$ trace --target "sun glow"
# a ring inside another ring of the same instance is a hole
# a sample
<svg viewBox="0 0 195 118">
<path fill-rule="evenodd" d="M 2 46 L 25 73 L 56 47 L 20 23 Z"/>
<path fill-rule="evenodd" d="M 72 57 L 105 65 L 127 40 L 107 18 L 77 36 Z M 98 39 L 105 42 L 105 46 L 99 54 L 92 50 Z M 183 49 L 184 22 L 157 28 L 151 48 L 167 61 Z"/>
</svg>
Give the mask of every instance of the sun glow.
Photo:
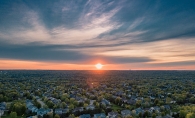
<svg viewBox="0 0 195 118">
<path fill-rule="evenodd" d="M 94 66 L 98 69 L 100 69 L 104 66 L 100 63 L 99 63 Z"/>
</svg>

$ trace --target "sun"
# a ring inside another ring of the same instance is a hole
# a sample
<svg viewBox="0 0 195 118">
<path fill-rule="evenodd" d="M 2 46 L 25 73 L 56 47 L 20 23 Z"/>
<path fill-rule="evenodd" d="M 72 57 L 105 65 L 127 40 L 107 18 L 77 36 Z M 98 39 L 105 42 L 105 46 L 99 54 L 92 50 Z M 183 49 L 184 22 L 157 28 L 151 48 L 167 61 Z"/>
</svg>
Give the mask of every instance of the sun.
<svg viewBox="0 0 195 118">
<path fill-rule="evenodd" d="M 100 63 L 99 63 L 94 66 L 98 69 L 100 69 L 104 66 Z"/>
</svg>

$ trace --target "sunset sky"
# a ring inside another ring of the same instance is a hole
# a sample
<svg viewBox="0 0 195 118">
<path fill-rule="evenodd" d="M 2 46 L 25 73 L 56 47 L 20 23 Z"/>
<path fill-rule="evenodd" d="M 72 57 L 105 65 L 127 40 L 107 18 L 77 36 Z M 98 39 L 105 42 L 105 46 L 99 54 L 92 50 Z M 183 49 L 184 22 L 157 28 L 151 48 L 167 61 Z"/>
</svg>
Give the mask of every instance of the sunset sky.
<svg viewBox="0 0 195 118">
<path fill-rule="evenodd" d="M 96 69 L 94 65 L 98 63 L 104 64 L 102 69 L 111 70 L 126 70 L 130 69 L 135 70 L 195 70 L 195 0 L 111 0 L 0 0 L 0 69 L 35 69 L 58 70 L 85 70 Z"/>
</svg>

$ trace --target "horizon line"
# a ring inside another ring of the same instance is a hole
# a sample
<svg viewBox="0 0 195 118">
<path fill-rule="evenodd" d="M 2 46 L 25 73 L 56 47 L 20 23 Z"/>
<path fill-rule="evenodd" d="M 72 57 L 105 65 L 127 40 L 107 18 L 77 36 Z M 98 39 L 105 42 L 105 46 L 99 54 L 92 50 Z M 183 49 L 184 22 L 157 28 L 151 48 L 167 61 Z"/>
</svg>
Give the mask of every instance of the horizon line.
<svg viewBox="0 0 195 118">
<path fill-rule="evenodd" d="M 151 69 L 145 70 L 147 69 L 143 70 L 145 69 L 126 69 L 114 70 L 110 70 L 106 69 L 108 70 L 104 69 L 98 70 L 97 69 L 85 70 L 77 69 L 79 70 L 76 69 L 72 70 L 70 69 L 71 70 L 67 69 L 62 70 L 64 69 L 60 70 L 56 69 L 57 70 L 53 69 L 54 70 L 50 69 L 46 70 L 47 69 L 0 69 L 0 71 L 10 71 L 8 70 L 13 71 L 11 70 L 16 71 L 23 71 L 21 70 L 28 71 L 195 71 L 195 69 L 193 70 L 194 69 L 189 70 L 191 69 L 169 69 L 167 70 L 163 69 L 159 70 L 161 69 L 157 70 L 159 69 L 155 70 L 153 69 L 149 70 Z"/>
</svg>

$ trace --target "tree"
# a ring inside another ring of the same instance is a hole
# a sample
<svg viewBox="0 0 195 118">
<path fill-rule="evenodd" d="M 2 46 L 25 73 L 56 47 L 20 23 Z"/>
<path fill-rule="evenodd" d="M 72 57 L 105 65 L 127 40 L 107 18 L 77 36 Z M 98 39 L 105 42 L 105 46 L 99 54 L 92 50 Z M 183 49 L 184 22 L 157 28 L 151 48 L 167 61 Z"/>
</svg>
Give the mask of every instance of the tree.
<svg viewBox="0 0 195 118">
<path fill-rule="evenodd" d="M 70 98 L 70 103 L 73 103 L 75 100 L 75 98 Z"/>
<path fill-rule="evenodd" d="M 74 114 L 70 114 L 69 117 L 70 118 L 75 118 Z"/>
<path fill-rule="evenodd" d="M 165 116 L 165 112 L 161 112 L 161 115 L 164 116 Z"/>
<path fill-rule="evenodd" d="M 74 106 L 78 106 L 80 104 L 76 101 L 73 102 Z"/>
<path fill-rule="evenodd" d="M 87 103 L 84 103 L 84 108 L 85 108 L 89 105 Z"/>
<path fill-rule="evenodd" d="M 65 100 L 66 103 L 69 103 L 70 101 L 67 97 Z"/>
<path fill-rule="evenodd" d="M 99 103 L 103 98 L 102 96 L 99 96 L 98 99 Z"/>
<path fill-rule="evenodd" d="M 189 99 L 190 103 L 195 103 L 195 98 L 193 97 L 192 97 Z"/>
<path fill-rule="evenodd" d="M 136 114 L 136 111 L 134 110 L 133 109 L 132 114 L 135 118 Z"/>
<path fill-rule="evenodd" d="M 54 107 L 54 103 L 53 102 L 49 100 L 47 103 L 47 105 L 49 108 L 53 108 Z"/>
<path fill-rule="evenodd" d="M 48 118 L 53 118 L 53 112 L 52 114 L 51 112 L 47 114 L 48 116 Z"/>
<path fill-rule="evenodd" d="M 34 103 L 37 108 L 41 108 L 41 104 L 36 100 L 34 100 Z"/>
<path fill-rule="evenodd" d="M 137 100 L 136 103 L 136 107 L 140 107 L 141 105 L 141 100 Z"/>
<path fill-rule="evenodd" d="M 5 95 L 3 99 L 6 103 L 8 101 L 8 97 L 6 96 Z"/>
<path fill-rule="evenodd" d="M 2 94 L 0 94 L 0 102 L 3 102 L 4 98 Z"/>
<path fill-rule="evenodd" d="M 48 109 L 48 106 L 46 105 L 43 106 L 44 109 Z"/>
<path fill-rule="evenodd" d="M 134 117 L 127 115 L 129 116 L 124 117 L 127 118 L 132 118 Z"/>
<path fill-rule="evenodd" d="M 149 116 L 149 112 L 147 111 L 145 111 L 143 115 L 144 117 L 148 117 Z"/>
<path fill-rule="evenodd" d="M 101 113 L 105 113 L 105 110 L 101 109 Z"/>
<path fill-rule="evenodd" d="M 156 114 L 154 112 L 152 115 L 152 118 L 156 118 Z"/>
<path fill-rule="evenodd" d="M 155 99 L 154 103 L 156 106 L 159 102 L 159 100 L 157 99 Z"/>
<path fill-rule="evenodd" d="M 118 105 L 120 103 L 121 99 L 122 98 L 118 97 L 115 99 L 115 103 Z"/>
<path fill-rule="evenodd" d="M 62 102 L 63 101 L 67 101 L 65 100 L 70 96 L 66 93 L 64 93 L 61 97 Z"/>
<path fill-rule="evenodd" d="M 138 116 L 140 117 L 138 118 L 142 118 L 142 113 L 140 112 Z"/>
<path fill-rule="evenodd" d="M 12 103 L 10 107 L 11 111 L 13 111 L 17 113 L 17 115 L 21 115 L 25 114 L 26 109 L 26 105 L 25 104 L 20 102 L 21 101 L 17 101 L 17 102 Z"/>
<path fill-rule="evenodd" d="M 88 98 L 86 101 L 87 104 L 90 104 L 90 100 Z"/>
<path fill-rule="evenodd" d="M 64 103 L 63 101 L 61 105 L 62 107 L 63 109 L 66 105 L 65 101 Z"/>
<path fill-rule="evenodd" d="M 74 105 L 72 104 L 70 104 L 69 107 L 70 110 L 74 109 Z"/>
<path fill-rule="evenodd" d="M 17 118 L 17 113 L 15 112 L 11 112 L 10 114 L 10 118 Z"/>
<path fill-rule="evenodd" d="M 55 118 L 59 118 L 61 117 L 57 114 L 53 117 Z"/>
<path fill-rule="evenodd" d="M 165 107 L 163 106 L 160 107 L 161 111 L 165 111 Z"/>
<path fill-rule="evenodd" d="M 195 113 L 193 113 L 188 117 L 191 118 L 195 118 Z"/>
<path fill-rule="evenodd" d="M 95 107 L 98 108 L 99 108 L 99 103 L 97 102 L 95 102 Z"/>
<path fill-rule="evenodd" d="M 101 104 L 101 108 L 105 109 L 106 107 L 106 105 L 105 104 Z"/>
<path fill-rule="evenodd" d="M 179 113 L 179 118 L 185 118 L 187 114 L 187 112 L 183 110 L 182 109 Z"/>
</svg>

